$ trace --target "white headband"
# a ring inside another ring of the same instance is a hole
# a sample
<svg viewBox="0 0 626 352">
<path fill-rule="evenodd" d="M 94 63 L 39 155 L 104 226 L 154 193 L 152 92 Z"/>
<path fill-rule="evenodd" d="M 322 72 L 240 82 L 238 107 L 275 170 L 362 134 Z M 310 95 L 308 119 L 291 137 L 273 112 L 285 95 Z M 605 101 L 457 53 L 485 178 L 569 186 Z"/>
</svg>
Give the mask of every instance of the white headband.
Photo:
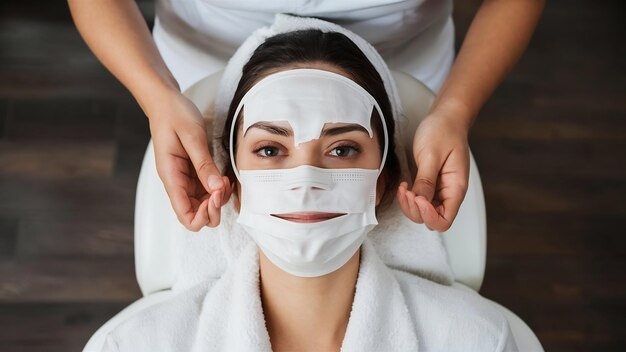
<svg viewBox="0 0 626 352">
<path fill-rule="evenodd" d="M 376 108 L 383 127 L 384 147 L 379 172 L 381 172 L 386 158 L 389 142 L 385 119 L 381 109 L 377 102 L 364 88 L 345 76 L 325 70 L 304 68 L 288 70 L 268 75 L 255 84 L 242 98 L 234 113 L 230 129 L 230 159 L 236 176 L 240 178 L 235 162 L 233 143 L 236 123 L 239 113 L 243 108 L 243 135 L 254 124 L 261 121 L 287 121 L 292 127 L 295 145 L 319 138 L 325 123 L 350 123 L 362 125 L 372 138 L 371 120 L 372 110 Z"/>
</svg>

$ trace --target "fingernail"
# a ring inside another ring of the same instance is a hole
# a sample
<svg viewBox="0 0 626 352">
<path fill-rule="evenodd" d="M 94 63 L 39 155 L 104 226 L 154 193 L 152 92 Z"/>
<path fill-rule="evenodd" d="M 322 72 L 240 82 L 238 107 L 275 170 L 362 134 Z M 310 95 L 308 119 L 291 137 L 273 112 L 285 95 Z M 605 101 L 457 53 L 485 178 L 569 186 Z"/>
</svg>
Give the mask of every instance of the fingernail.
<svg viewBox="0 0 626 352">
<path fill-rule="evenodd" d="M 210 189 L 215 189 L 220 188 L 223 186 L 223 182 L 221 178 L 221 177 L 214 175 L 210 175 L 208 179 L 208 185 Z"/>
</svg>

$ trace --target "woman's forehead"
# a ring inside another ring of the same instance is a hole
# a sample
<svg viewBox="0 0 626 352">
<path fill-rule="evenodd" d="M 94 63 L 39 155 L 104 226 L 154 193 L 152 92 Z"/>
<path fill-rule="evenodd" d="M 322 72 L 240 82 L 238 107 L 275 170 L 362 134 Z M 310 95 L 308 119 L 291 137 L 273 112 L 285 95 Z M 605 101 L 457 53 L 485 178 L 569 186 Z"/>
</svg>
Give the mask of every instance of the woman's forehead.
<svg viewBox="0 0 626 352">
<path fill-rule="evenodd" d="M 316 69 L 295 69 L 271 74 L 260 81 L 248 91 L 240 103 L 243 121 L 243 131 L 244 135 L 251 126 L 261 122 L 272 122 L 277 126 L 288 121 L 288 126 L 280 126 L 284 128 L 290 127 L 296 145 L 320 137 L 326 123 L 339 123 L 360 125 L 367 131 L 369 136 L 374 137 L 370 121 L 376 103 L 372 96 L 355 82 L 344 76 L 328 71 Z"/>
</svg>

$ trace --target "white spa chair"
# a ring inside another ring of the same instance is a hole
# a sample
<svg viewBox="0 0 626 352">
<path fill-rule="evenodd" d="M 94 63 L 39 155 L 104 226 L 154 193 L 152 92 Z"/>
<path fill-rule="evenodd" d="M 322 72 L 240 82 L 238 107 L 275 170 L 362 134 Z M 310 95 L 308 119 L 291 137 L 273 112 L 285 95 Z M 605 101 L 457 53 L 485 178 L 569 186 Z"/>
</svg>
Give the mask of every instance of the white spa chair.
<svg viewBox="0 0 626 352">
<path fill-rule="evenodd" d="M 174 240 L 176 236 L 187 230 L 179 223 L 172 209 L 168 198 L 156 171 L 153 148 L 150 143 L 145 154 L 137 186 L 135 213 L 135 263 L 137 280 L 144 296 L 127 307 L 108 321 L 91 337 L 84 350 L 88 352 L 100 351 L 108 332 L 124 320 L 142 309 L 167 299 L 173 294 L 171 290 L 176 278 L 176 264 Z M 467 193 L 452 227 L 442 234 L 456 282 L 453 284 L 461 289 L 478 291 L 482 283 L 485 269 L 486 253 L 486 217 L 482 185 L 475 161 L 470 153 L 470 175 Z M 404 73 L 393 71 L 405 112 L 410 118 L 407 126 L 397 126 L 403 131 L 408 131 L 403 138 L 407 155 L 412 161 L 412 137 L 419 122 L 426 114 L 434 98 L 433 93 L 419 81 Z M 519 350 L 525 352 L 543 351 L 540 343 L 529 327 L 511 311 L 495 302 L 493 302 L 507 318 Z M 213 101 L 222 72 L 222 70 L 199 81 L 184 92 L 206 116 Z"/>
</svg>

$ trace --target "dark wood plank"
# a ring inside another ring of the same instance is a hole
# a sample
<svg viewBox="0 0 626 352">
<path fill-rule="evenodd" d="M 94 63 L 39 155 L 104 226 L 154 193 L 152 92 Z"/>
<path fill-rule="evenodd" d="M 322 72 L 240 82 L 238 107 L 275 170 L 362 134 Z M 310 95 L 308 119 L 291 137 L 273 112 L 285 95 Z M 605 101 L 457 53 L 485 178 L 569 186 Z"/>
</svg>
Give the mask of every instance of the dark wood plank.
<svg viewBox="0 0 626 352">
<path fill-rule="evenodd" d="M 48 179 L 66 179 L 92 177 L 103 178 L 111 176 L 114 172 L 116 153 L 116 146 L 114 141 L 91 142 L 57 141 L 0 141 L 0 177 L 24 177 L 43 180 Z"/>
<path fill-rule="evenodd" d="M 25 352 L 45 350 L 51 352 L 81 351 L 91 335 L 111 317 L 124 308 L 126 304 L 114 303 L 86 302 L 63 302 L 59 303 L 16 303 L 12 304 L 0 303 L 0 351 L 16 351 Z"/>
<path fill-rule="evenodd" d="M 18 217 L 12 216 L 8 216 L 0 215 L 0 258 L 11 258 L 15 256 L 17 241 L 19 221 Z"/>
<path fill-rule="evenodd" d="M 150 138 L 149 121 L 139 106 L 133 101 L 120 102 L 118 109 L 118 117 L 116 131 L 117 150 L 122 151 L 116 154 L 114 172 L 116 177 L 127 177 L 136 178 L 138 177 L 141 165 Z"/>
<path fill-rule="evenodd" d="M 79 256 L 110 256 L 133 257 L 133 227 L 132 208 L 124 207 L 129 210 L 129 214 L 113 214 L 109 212 L 98 212 L 91 209 L 80 210 L 70 214 L 62 212 L 52 212 L 30 216 L 23 216 L 18 233 L 19 237 L 16 248 L 16 254 L 22 258 L 29 257 L 37 258 L 48 257 Z"/>
<path fill-rule="evenodd" d="M 81 140 L 89 141 L 98 140 L 114 140 L 117 115 L 117 110 L 115 102 L 86 99 L 70 99 L 39 98 L 35 99 L 15 99 L 11 101 L 11 113 L 6 124 L 6 138 L 10 140 L 28 139 L 33 140 L 70 140 L 74 141 Z"/>
<path fill-rule="evenodd" d="M 142 297 L 134 273 L 134 260 L 130 257 L 77 257 L 68 256 L 59 258 L 46 258 L 6 259 L 0 260 L 0 302 L 20 303 L 25 302 L 103 302 L 128 303 Z"/>
<path fill-rule="evenodd" d="M 8 111 L 8 100 L 6 99 L 0 99 L 0 140 L 4 138 L 5 137 L 6 125 L 7 117 L 9 112 Z"/>
<path fill-rule="evenodd" d="M 24 1 L 3 1 L 0 5 L 0 31 L 11 35 L 3 35 L 0 40 L 0 63 L 0 96 L 5 97 L 24 98 L 81 97 L 89 99 L 94 97 L 123 100 L 132 98 L 128 92 L 104 67 L 91 52 L 74 27 L 66 1 L 22 0 Z M 152 1 L 139 0 L 138 4 L 148 20 L 149 29 L 153 27 L 154 6 Z"/>
</svg>

